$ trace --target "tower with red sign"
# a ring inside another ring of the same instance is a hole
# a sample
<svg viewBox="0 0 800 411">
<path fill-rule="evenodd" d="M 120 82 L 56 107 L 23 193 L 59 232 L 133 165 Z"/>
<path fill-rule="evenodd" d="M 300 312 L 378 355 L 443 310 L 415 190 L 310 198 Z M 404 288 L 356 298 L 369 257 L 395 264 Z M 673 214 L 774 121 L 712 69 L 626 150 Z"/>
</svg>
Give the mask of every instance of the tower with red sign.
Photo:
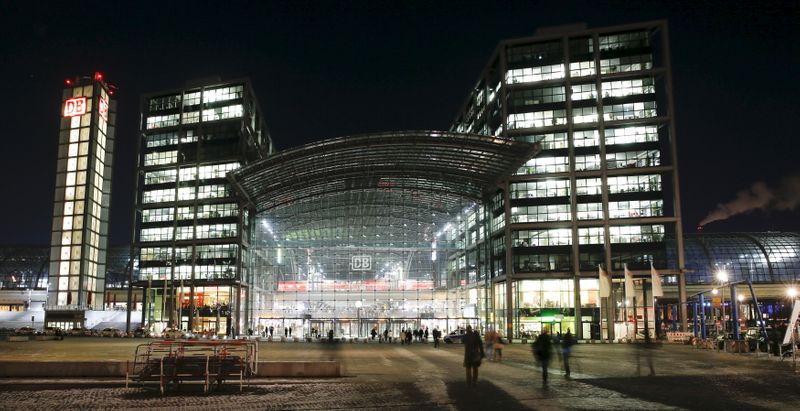
<svg viewBox="0 0 800 411">
<path fill-rule="evenodd" d="M 114 138 L 116 105 L 113 96 L 113 87 L 106 83 L 101 72 L 93 75 L 66 80 L 61 100 L 57 166 L 51 238 L 48 296 L 45 321 L 47 326 L 54 326 L 68 329 L 84 325 L 85 310 L 102 309 L 104 289 L 109 208 L 110 202 L 112 157 Z"/>
</svg>

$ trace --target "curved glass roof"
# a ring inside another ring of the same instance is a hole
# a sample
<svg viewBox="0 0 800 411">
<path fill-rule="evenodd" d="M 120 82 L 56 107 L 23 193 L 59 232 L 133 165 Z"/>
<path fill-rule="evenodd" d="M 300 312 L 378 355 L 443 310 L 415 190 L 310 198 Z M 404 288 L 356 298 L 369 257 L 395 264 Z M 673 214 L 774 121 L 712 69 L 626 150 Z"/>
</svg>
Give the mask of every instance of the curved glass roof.
<svg viewBox="0 0 800 411">
<path fill-rule="evenodd" d="M 229 177 L 238 190 L 246 196 L 280 240 L 321 242 L 329 246 L 347 245 L 404 247 L 430 243 L 437 231 L 466 207 L 473 205 L 492 193 L 497 182 L 510 175 L 537 152 L 536 145 L 488 136 L 436 131 L 405 131 L 343 137 L 326 140 L 284 151 L 231 173 Z"/>
<path fill-rule="evenodd" d="M 800 280 L 800 235 L 792 233 L 765 232 L 767 233 L 736 233 L 726 234 L 709 233 L 685 235 L 685 253 L 688 284 L 711 284 L 717 281 L 714 276 L 718 270 L 725 269 L 731 281 L 741 281 L 748 278 L 754 283 L 794 283 Z M 674 253 L 670 253 L 670 258 L 675 258 Z"/>
</svg>

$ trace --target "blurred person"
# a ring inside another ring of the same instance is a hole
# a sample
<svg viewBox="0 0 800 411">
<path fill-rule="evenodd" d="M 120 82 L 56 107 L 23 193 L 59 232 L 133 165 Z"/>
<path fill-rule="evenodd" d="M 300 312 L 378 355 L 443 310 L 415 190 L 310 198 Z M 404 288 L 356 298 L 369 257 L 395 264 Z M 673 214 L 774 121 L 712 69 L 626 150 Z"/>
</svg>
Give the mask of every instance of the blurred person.
<svg viewBox="0 0 800 411">
<path fill-rule="evenodd" d="M 483 343 L 480 336 L 477 331 L 473 331 L 472 327 L 469 324 L 466 329 L 466 334 L 463 339 L 464 347 L 464 360 L 463 364 L 466 370 L 466 380 L 468 386 L 477 386 L 478 370 L 485 355 Z"/>
<path fill-rule="evenodd" d="M 566 378 L 570 378 L 570 371 L 569 360 L 571 355 L 572 349 L 576 342 L 574 337 L 572 334 L 570 329 L 568 329 L 561 342 L 562 359 L 565 371 Z"/>
<path fill-rule="evenodd" d="M 547 386 L 548 371 L 547 371 L 552 355 L 552 340 L 546 329 L 541 332 L 532 345 L 533 355 L 539 363 L 542 369 L 543 380 L 542 381 L 543 386 Z"/>
</svg>

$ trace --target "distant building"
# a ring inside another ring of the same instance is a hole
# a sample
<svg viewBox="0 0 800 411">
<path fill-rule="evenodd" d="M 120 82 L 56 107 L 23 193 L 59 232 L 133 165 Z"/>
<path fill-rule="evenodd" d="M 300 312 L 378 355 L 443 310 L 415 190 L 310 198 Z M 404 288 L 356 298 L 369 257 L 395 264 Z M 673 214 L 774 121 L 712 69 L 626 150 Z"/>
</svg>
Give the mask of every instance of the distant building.
<svg viewBox="0 0 800 411">
<path fill-rule="evenodd" d="M 133 284 L 145 288 L 142 321 L 157 331 L 170 327 L 199 331 L 210 330 L 221 335 L 237 331 L 250 320 L 244 307 L 251 293 L 252 272 L 248 270 L 249 234 L 252 223 L 251 212 L 235 194 L 226 176 L 229 172 L 272 153 L 273 147 L 250 83 L 246 80 L 208 81 L 178 89 L 147 94 L 142 100 L 138 166 L 138 192 L 135 214 L 135 255 L 138 262 L 138 275 Z"/>
<path fill-rule="evenodd" d="M 622 320 L 613 308 L 624 303 L 623 292 L 616 292 L 612 300 L 602 301 L 598 294 L 598 266 L 621 277 L 625 265 L 637 275 L 649 275 L 651 263 L 665 275 L 667 282 L 679 285 L 680 301 L 686 300 L 680 209 L 667 23 L 660 21 L 591 29 L 582 24 L 537 30 L 534 36 L 501 41 L 451 127 L 453 131 L 491 135 L 539 144 L 542 151 L 512 175 L 498 194 L 491 211 L 491 256 L 492 284 L 496 307 L 520 307 L 519 316 L 512 310 L 495 311 L 497 326 L 515 334 L 523 330 L 537 332 L 547 325 L 563 332 L 570 326 L 579 336 L 591 332 L 599 339 L 601 318 L 603 332 L 611 331 L 608 318 Z M 672 262 L 667 259 L 667 238 L 677 239 L 677 258 Z M 552 301 L 540 301 L 539 290 L 544 290 Z M 549 305 L 550 311 L 533 308 Z"/>
<path fill-rule="evenodd" d="M 116 105 L 112 91 L 100 72 L 91 77 L 79 77 L 74 80 L 67 80 L 62 96 L 55 195 L 49 264 L 49 281 L 45 320 L 46 326 L 56 326 L 68 329 L 83 324 L 85 311 L 102 309 L 105 284 L 106 246 L 109 214 Z"/>
</svg>

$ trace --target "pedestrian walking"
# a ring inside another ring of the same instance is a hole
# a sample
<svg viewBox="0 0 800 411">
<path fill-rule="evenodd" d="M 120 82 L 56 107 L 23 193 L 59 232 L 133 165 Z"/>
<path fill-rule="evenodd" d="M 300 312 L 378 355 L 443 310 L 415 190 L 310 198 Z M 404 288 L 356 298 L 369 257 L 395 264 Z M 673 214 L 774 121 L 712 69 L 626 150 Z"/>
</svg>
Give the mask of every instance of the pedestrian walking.
<svg viewBox="0 0 800 411">
<path fill-rule="evenodd" d="M 289 331 L 288 327 L 285 327 L 284 332 L 285 337 L 288 337 L 288 329 Z"/>
<path fill-rule="evenodd" d="M 383 333 L 383 340 L 387 342 L 388 343 L 390 342 L 388 338 L 389 338 L 389 329 L 387 328 Z"/>
<path fill-rule="evenodd" d="M 547 369 L 552 356 L 552 340 L 546 329 L 541 332 L 532 345 L 533 355 L 539 363 L 542 368 L 543 378 L 542 382 L 543 386 L 547 386 L 547 381 L 548 373 Z"/>
<path fill-rule="evenodd" d="M 439 348 L 439 339 L 441 335 L 441 331 L 436 328 L 433 330 L 434 348 Z"/>
<path fill-rule="evenodd" d="M 495 341 L 493 345 L 494 353 L 494 360 L 500 362 L 502 361 L 502 351 L 504 347 L 504 341 L 501 333 L 495 331 Z"/>
<path fill-rule="evenodd" d="M 269 337 L 272 337 L 273 336 L 274 328 L 275 327 L 271 326 L 269 328 Z"/>
<path fill-rule="evenodd" d="M 429 336 L 429 331 L 427 326 L 424 331 L 424 341 L 427 343 Z"/>
<path fill-rule="evenodd" d="M 490 329 L 484 336 L 485 342 L 485 352 L 487 356 L 490 360 L 494 360 L 494 352 L 495 332 Z"/>
<path fill-rule="evenodd" d="M 571 354 L 572 348 L 576 342 L 574 337 L 572 334 L 570 329 L 568 329 L 561 342 L 562 358 L 566 378 L 570 378 L 570 370 L 569 361 Z"/>
<path fill-rule="evenodd" d="M 464 360 L 463 364 L 466 370 L 466 381 L 468 386 L 474 386 L 477 384 L 478 370 L 485 355 L 483 344 L 480 336 L 477 331 L 473 331 L 471 326 L 469 324 L 466 329 L 466 334 L 463 341 L 464 345 Z"/>
</svg>

